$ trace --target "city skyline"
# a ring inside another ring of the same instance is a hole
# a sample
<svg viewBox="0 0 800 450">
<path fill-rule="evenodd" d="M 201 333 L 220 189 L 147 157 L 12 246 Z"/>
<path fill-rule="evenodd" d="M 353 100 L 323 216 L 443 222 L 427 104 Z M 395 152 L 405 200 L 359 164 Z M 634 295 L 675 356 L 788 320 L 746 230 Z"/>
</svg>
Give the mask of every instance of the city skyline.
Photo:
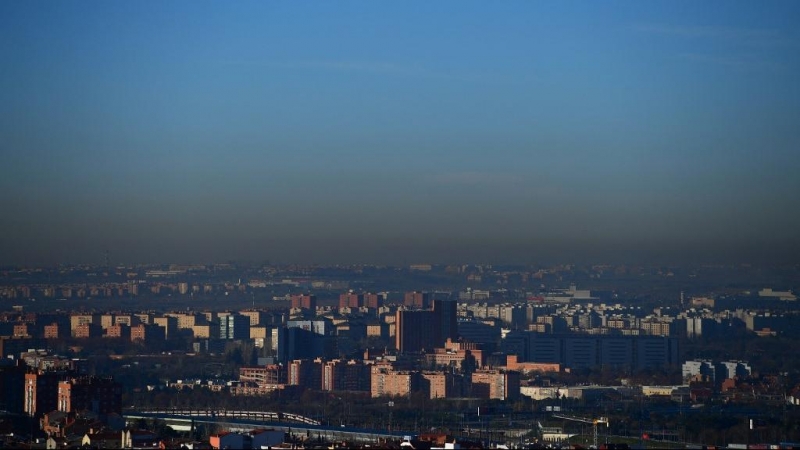
<svg viewBox="0 0 800 450">
<path fill-rule="evenodd" d="M 409 263 L 587 261 L 797 261 L 800 178 L 800 80 L 800 6 L 795 2 L 504 3 L 440 2 L 433 4 L 202 2 L 45 3 L 12 1 L 0 3 L 0 137 L 0 264 L 101 263 L 108 251 L 114 263 L 189 262 L 264 260 L 280 263 Z"/>
</svg>

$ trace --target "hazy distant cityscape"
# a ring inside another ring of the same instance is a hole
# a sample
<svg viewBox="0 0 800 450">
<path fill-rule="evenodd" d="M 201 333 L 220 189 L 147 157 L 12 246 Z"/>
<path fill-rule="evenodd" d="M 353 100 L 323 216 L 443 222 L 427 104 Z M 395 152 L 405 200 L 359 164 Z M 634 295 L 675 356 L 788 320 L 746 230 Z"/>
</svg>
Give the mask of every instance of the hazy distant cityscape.
<svg viewBox="0 0 800 450">
<path fill-rule="evenodd" d="M 800 356 L 794 350 L 800 342 L 800 309 L 792 289 L 800 275 L 797 266 L 706 265 L 694 266 L 589 265 L 517 266 L 412 264 L 405 266 L 286 266 L 228 263 L 204 265 L 5 267 L 0 278 L 2 374 L 5 445 L 80 446 L 138 448 L 161 444 L 169 447 L 258 448 L 263 444 L 307 447 L 356 446 L 455 448 L 587 446 L 656 448 L 713 445 L 782 445 L 800 440 Z"/>
</svg>

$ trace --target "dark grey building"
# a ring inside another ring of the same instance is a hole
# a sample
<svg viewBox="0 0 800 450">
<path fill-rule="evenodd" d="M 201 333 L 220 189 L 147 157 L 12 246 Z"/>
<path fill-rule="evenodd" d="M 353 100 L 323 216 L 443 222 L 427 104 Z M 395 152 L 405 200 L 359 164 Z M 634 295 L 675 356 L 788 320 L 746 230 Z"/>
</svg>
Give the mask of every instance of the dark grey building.
<svg viewBox="0 0 800 450">
<path fill-rule="evenodd" d="M 236 340 L 249 339 L 250 337 L 250 318 L 246 316 L 238 314 L 230 314 L 219 318 L 220 324 L 220 339 L 227 340 Z"/>
</svg>

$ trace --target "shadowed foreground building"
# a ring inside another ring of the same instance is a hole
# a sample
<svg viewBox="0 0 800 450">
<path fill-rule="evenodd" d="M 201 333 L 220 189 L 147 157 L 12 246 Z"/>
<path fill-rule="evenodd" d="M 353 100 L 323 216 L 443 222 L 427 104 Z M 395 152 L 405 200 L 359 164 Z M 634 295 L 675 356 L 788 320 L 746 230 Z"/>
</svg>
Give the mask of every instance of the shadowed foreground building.
<svg viewBox="0 0 800 450">
<path fill-rule="evenodd" d="M 90 411 L 102 415 L 114 413 L 121 414 L 121 403 L 122 385 L 110 378 L 93 377 L 81 377 L 59 382 L 57 394 L 57 410 L 64 412 Z"/>
<path fill-rule="evenodd" d="M 14 363 L 0 366 L 0 410 L 6 411 L 13 414 L 18 414 L 23 413 L 25 377 L 28 368 L 22 360 L 13 361 L 5 360 L 9 363 Z"/>
<path fill-rule="evenodd" d="M 677 367 L 679 363 L 678 342 L 676 338 L 657 336 L 630 336 L 567 334 L 549 334 L 526 331 L 522 332 L 510 332 L 503 340 L 502 348 L 505 353 L 519 356 L 518 362 L 545 363 L 559 364 L 565 368 L 574 369 L 599 367 L 622 368 L 635 370 Z"/>
<path fill-rule="evenodd" d="M 456 301 L 442 300 L 434 300 L 433 305 L 433 310 L 397 310 L 395 317 L 395 345 L 399 353 L 419 352 L 425 350 L 431 351 L 435 348 L 442 347 L 447 339 L 456 340 L 458 336 L 457 305 Z"/>
<path fill-rule="evenodd" d="M 397 351 L 401 353 L 419 352 L 425 349 L 432 349 L 439 346 L 436 342 L 439 335 L 434 315 L 432 311 L 404 311 L 398 310 L 396 314 L 395 324 L 396 328 L 395 337 Z"/>
<path fill-rule="evenodd" d="M 29 416 L 34 417 L 38 417 L 57 408 L 58 389 L 58 385 L 60 381 L 68 375 L 64 372 L 48 371 L 37 371 L 25 374 L 24 397 L 24 413 Z"/>
<path fill-rule="evenodd" d="M 43 339 L 22 337 L 15 338 L 4 336 L 0 336 L 0 357 L 5 358 L 11 357 L 15 359 L 19 357 L 21 353 L 26 352 L 30 349 L 47 348 L 47 341 Z"/>
<path fill-rule="evenodd" d="M 238 314 L 229 314 L 219 318 L 219 338 L 226 340 L 242 340 L 250 338 L 250 317 Z"/>
<path fill-rule="evenodd" d="M 329 391 L 370 391 L 371 385 L 370 367 L 358 361 L 331 360 L 322 364 L 322 390 Z"/>
<path fill-rule="evenodd" d="M 144 343 L 145 344 L 155 342 L 160 342 L 166 340 L 166 328 L 158 325 L 139 324 L 130 328 L 130 337 L 131 341 Z"/>
</svg>

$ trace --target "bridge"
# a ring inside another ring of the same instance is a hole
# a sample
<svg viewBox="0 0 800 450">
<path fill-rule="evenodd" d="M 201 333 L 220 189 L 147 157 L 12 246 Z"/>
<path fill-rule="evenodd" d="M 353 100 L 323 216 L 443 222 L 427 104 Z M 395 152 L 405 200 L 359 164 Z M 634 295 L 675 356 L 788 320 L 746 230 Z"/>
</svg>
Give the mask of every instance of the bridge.
<svg viewBox="0 0 800 450">
<path fill-rule="evenodd" d="M 291 413 L 281 412 L 237 410 L 233 410 L 170 408 L 163 408 L 159 409 L 142 409 L 134 412 L 152 416 L 164 415 L 165 416 L 176 416 L 192 418 L 221 419 L 244 419 L 265 422 L 278 422 L 293 423 L 311 425 L 320 425 L 319 421 L 304 416 Z"/>
<path fill-rule="evenodd" d="M 309 439 L 321 439 L 331 441 L 341 441 L 373 443 L 383 440 L 398 440 L 405 436 L 415 434 L 410 432 L 359 428 L 342 426 L 338 427 L 321 425 L 318 421 L 296 414 L 281 412 L 249 411 L 238 410 L 182 409 L 164 409 L 126 410 L 122 415 L 128 421 L 156 419 L 165 421 L 168 425 L 177 431 L 190 431 L 194 426 L 202 424 L 217 424 L 233 432 L 246 432 L 259 428 L 268 428 L 278 430 Z"/>
</svg>

